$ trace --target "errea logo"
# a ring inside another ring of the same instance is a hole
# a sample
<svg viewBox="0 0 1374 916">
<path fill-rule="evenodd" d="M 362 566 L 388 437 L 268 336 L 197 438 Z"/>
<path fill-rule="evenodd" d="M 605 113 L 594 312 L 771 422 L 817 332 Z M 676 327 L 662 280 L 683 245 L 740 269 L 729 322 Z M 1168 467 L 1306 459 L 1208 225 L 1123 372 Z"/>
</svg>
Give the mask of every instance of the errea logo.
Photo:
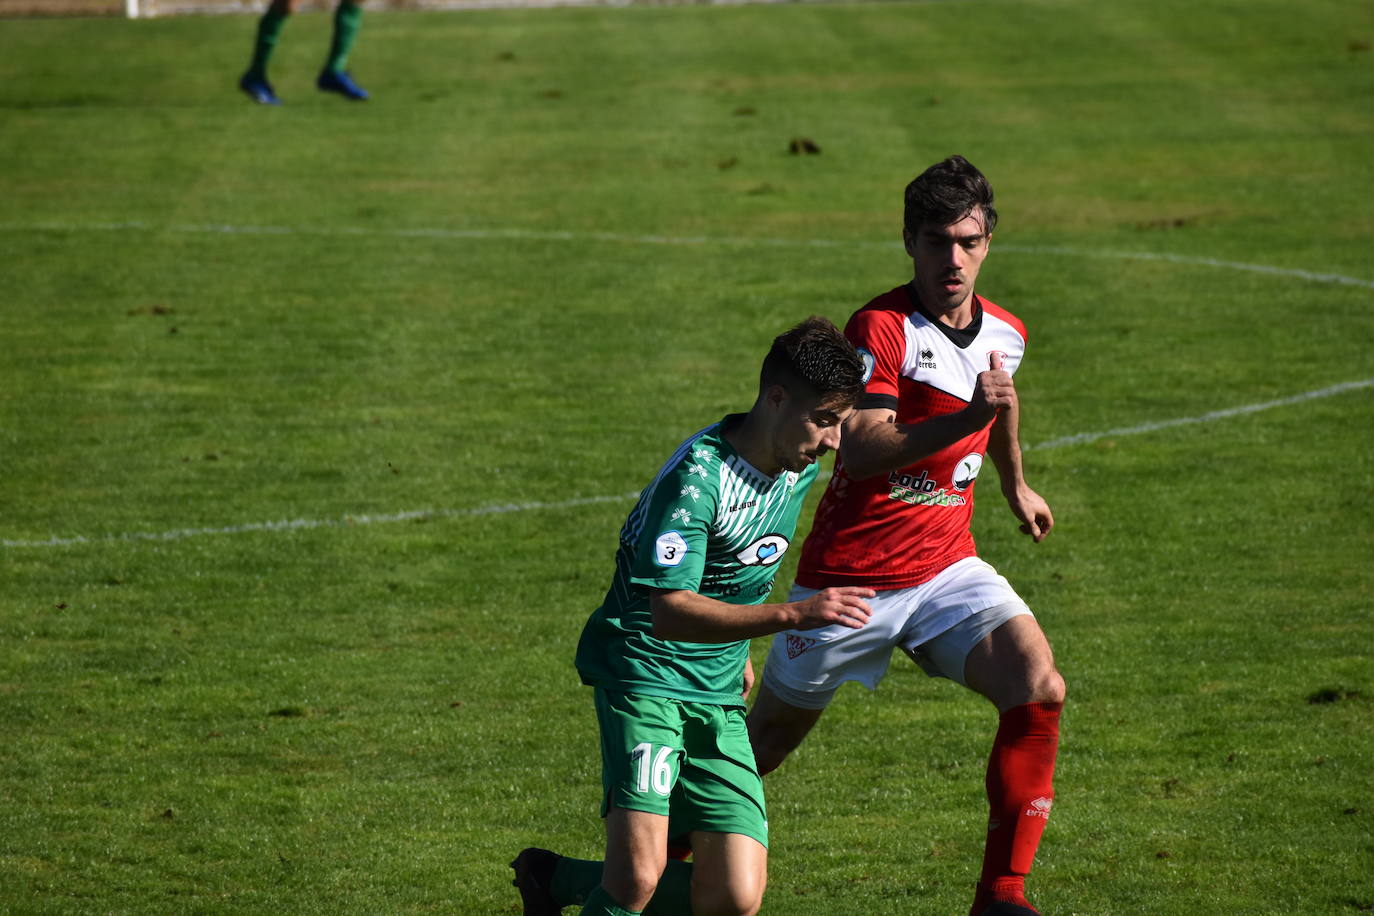
<svg viewBox="0 0 1374 916">
<path fill-rule="evenodd" d="M 1049 816 L 1053 801 L 1050 797 L 1039 797 L 1030 802 L 1029 806 L 1024 814 L 1029 817 L 1040 817 L 1047 820 Z"/>
<path fill-rule="evenodd" d="M 935 354 L 933 349 L 927 347 L 920 350 L 919 355 L 919 367 L 925 369 L 936 369 L 938 368 L 935 362 Z"/>
</svg>

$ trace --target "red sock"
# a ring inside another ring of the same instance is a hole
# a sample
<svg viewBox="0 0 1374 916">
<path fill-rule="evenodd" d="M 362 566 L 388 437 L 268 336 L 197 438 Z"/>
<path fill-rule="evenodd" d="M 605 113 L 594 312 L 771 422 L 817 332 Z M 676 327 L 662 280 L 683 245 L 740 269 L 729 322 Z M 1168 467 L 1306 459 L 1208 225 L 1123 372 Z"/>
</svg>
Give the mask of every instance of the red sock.
<svg viewBox="0 0 1374 916">
<path fill-rule="evenodd" d="M 980 884 L 974 906 L 975 911 L 996 899 L 1028 906 L 1024 897 L 1024 877 L 1029 873 L 1053 802 L 1053 776 L 1058 744 L 1061 703 L 1032 703 L 1004 711 L 989 759 L 986 782 L 989 805 L 989 825 Z"/>
</svg>

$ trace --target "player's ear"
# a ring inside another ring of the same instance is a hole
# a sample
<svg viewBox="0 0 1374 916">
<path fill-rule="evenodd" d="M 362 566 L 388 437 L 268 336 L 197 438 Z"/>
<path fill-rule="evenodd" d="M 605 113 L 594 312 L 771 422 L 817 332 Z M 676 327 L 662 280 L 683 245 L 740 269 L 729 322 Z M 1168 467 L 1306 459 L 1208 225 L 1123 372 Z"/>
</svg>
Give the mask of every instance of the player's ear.
<svg viewBox="0 0 1374 916">
<path fill-rule="evenodd" d="M 788 397 L 787 391 L 783 385 L 775 383 L 768 387 L 764 394 L 764 399 L 770 408 L 775 409 L 779 409 L 786 404 Z"/>
<path fill-rule="evenodd" d="M 904 227 L 902 233 L 904 245 L 906 251 L 908 255 L 914 258 L 916 256 L 915 245 L 915 240 L 908 228 Z"/>
</svg>

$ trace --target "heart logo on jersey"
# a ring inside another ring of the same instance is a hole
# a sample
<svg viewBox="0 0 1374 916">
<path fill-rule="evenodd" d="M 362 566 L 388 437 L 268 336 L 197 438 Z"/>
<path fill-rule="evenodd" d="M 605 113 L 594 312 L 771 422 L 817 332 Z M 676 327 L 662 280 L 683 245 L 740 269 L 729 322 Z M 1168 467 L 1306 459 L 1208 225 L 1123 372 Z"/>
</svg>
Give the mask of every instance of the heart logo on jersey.
<svg viewBox="0 0 1374 916">
<path fill-rule="evenodd" d="M 738 562 L 745 566 L 770 566 L 778 562 L 789 547 L 789 541 L 780 534 L 772 533 L 755 540 L 735 555 Z"/>
</svg>

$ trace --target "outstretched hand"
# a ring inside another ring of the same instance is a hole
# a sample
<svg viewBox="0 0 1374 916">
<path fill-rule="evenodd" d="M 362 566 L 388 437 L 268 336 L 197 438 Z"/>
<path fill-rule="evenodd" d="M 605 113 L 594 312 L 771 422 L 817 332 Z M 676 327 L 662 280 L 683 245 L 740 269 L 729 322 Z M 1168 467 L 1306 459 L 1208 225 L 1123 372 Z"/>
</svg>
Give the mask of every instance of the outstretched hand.
<svg viewBox="0 0 1374 916">
<path fill-rule="evenodd" d="M 793 629 L 806 630 L 837 624 L 857 629 L 866 624 L 871 616 L 871 608 L 864 599 L 876 596 L 874 589 L 850 586 L 824 588 L 815 594 L 794 604 L 798 617 Z"/>
</svg>

